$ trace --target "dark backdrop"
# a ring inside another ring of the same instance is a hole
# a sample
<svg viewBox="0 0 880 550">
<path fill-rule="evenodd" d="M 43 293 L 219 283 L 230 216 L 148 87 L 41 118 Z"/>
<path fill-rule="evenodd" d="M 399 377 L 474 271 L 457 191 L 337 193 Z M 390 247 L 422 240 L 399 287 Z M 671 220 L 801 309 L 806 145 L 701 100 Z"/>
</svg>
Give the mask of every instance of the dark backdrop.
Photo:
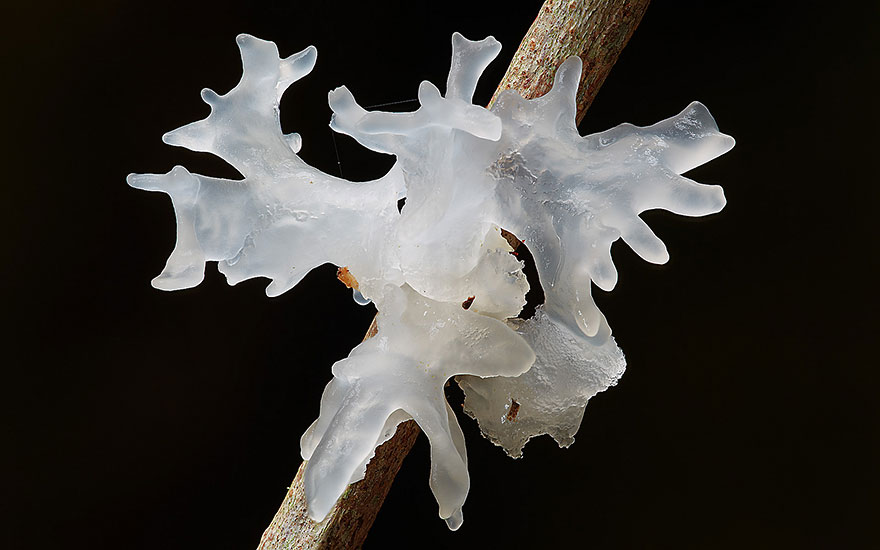
<svg viewBox="0 0 880 550">
<path fill-rule="evenodd" d="M 277 42 L 284 56 L 314 43 L 320 52 L 316 70 L 290 90 L 282 102 L 283 127 L 303 134 L 302 157 L 328 173 L 337 171 L 325 92 L 345 82 L 365 106 L 414 98 L 419 81 L 445 82 L 453 30 L 477 39 L 492 33 L 505 47 L 480 84 L 477 101 L 486 102 L 541 2 L 362 3 L 361 7 L 289 0 L 270 3 L 84 2 L 75 8 L 42 3 L 4 8 L 3 149 L 3 343 L 0 548 L 254 549 L 299 465 L 298 437 L 315 417 L 330 366 L 360 340 L 372 316 L 372 307 L 358 307 L 327 265 L 280 298 L 266 299 L 263 279 L 228 287 L 213 265 L 197 289 L 167 294 L 149 287 L 174 244 L 173 214 L 167 196 L 132 190 L 123 182 L 127 172 L 165 172 L 177 162 L 203 174 L 235 177 L 231 168 L 214 158 L 161 144 L 162 133 L 208 114 L 197 93 L 206 86 L 225 93 L 241 76 L 235 36 L 242 31 Z M 619 243 L 613 248 L 621 279 L 613 293 L 595 292 L 628 359 L 628 371 L 617 387 L 592 399 L 574 447 L 561 451 L 547 436 L 530 442 L 523 460 L 513 461 L 478 435 L 474 422 L 463 417 L 473 482 L 461 531 L 448 533 L 428 489 L 428 447 L 424 437 L 406 461 L 365 548 L 877 548 L 877 454 L 876 266 L 878 10 L 875 3 L 796 3 L 655 2 L 580 127 L 585 134 L 626 121 L 645 125 L 675 114 L 695 98 L 707 104 L 723 131 L 738 139 L 735 150 L 689 174 L 700 182 L 723 184 L 729 203 L 723 213 L 699 220 L 653 212 L 644 215 L 669 247 L 672 260 L 662 267 L 648 265 Z M 393 161 L 339 136 L 338 150 L 345 176 L 362 181 L 382 174 Z"/>
</svg>

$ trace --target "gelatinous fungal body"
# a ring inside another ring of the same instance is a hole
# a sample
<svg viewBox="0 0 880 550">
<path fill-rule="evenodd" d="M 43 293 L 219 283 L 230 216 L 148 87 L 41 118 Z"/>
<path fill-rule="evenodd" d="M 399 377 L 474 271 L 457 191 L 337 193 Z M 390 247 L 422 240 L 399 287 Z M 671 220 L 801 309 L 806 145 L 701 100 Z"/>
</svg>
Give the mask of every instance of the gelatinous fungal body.
<svg viewBox="0 0 880 550">
<path fill-rule="evenodd" d="M 418 87 L 419 110 L 403 114 L 362 109 L 345 86 L 330 92 L 331 129 L 351 136 L 368 149 L 396 155 L 396 163 L 383 178 L 358 184 L 323 173 L 299 159 L 300 135 L 281 133 L 278 104 L 286 88 L 312 71 L 318 53 L 313 46 L 282 60 L 274 44 L 244 34 L 237 37 L 244 72 L 238 85 L 223 96 L 206 89 L 201 96 L 211 107 L 210 116 L 164 135 L 164 142 L 220 156 L 242 173 L 239 181 L 192 174 L 180 166 L 163 175 L 131 174 L 127 181 L 132 187 L 168 193 L 177 218 L 177 244 L 153 286 L 166 290 L 189 288 L 202 282 L 206 261 L 215 261 L 230 284 L 258 276 L 271 280 L 265 293 L 274 297 L 292 288 L 312 269 L 328 262 L 340 266 L 339 277 L 362 304 L 372 300 L 378 310 L 378 332 L 333 366 L 318 418 L 301 438 L 302 457 L 308 461 L 304 477 L 310 517 L 322 520 L 349 483 L 361 479 L 376 447 L 391 437 L 399 423 L 413 418 L 431 440 L 431 488 L 450 529 L 459 528 L 469 483 L 464 437 L 442 389 L 454 377 L 465 391 L 465 410 L 478 421 L 483 434 L 516 458 L 529 438 L 548 433 L 563 447 L 572 444 L 589 398 L 617 382 L 626 363 L 591 295 L 591 282 L 607 292 L 618 278 L 610 253 L 611 244 L 619 238 L 649 263 L 667 262 L 666 246 L 638 216 L 643 211 L 657 208 L 692 217 L 718 212 L 726 204 L 721 187 L 699 184 L 680 175 L 730 150 L 734 139 L 719 132 L 706 107 L 694 102 L 678 115 L 645 128 L 626 124 L 584 138 L 577 133 L 575 99 L 582 63 L 574 56 L 559 67 L 551 92 L 530 101 L 509 90 L 501 94 L 491 110 L 471 102 L 479 76 L 501 49 L 494 37 L 472 42 L 456 33 L 452 36 L 453 56 L 444 94 L 428 81 Z M 518 319 L 529 284 L 507 238 L 511 233 L 528 243 L 547 299 L 530 319 Z"/>
</svg>

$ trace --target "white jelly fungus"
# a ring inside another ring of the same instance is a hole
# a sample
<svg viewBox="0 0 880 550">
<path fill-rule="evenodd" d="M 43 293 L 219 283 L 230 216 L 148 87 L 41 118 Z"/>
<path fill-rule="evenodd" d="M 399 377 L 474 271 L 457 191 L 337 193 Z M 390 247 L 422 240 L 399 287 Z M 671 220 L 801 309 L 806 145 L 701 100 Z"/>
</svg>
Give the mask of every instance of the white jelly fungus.
<svg viewBox="0 0 880 550">
<path fill-rule="evenodd" d="M 575 99 L 582 63 L 576 56 L 563 62 L 550 93 L 529 101 L 508 89 L 489 110 L 471 102 L 479 76 L 501 49 L 494 37 L 472 42 L 456 32 L 445 94 L 428 81 L 418 87 L 419 109 L 407 114 L 362 109 L 345 86 L 330 92 L 331 129 L 351 136 L 368 149 L 396 155 L 397 164 L 381 179 L 357 184 L 323 173 L 298 158 L 302 137 L 280 131 L 279 102 L 286 88 L 312 71 L 318 54 L 314 46 L 281 60 L 276 45 L 244 34 L 237 37 L 244 72 L 238 86 L 223 96 L 206 89 L 201 95 L 212 111 L 207 118 L 165 134 L 164 142 L 219 156 L 244 176 L 238 181 L 195 175 L 180 166 L 163 175 L 131 174 L 127 181 L 132 187 L 168 193 L 177 218 L 177 244 L 153 286 L 165 290 L 189 288 L 202 282 L 206 261 L 215 261 L 230 284 L 258 276 L 271 280 L 265 292 L 274 297 L 294 287 L 310 270 L 327 262 L 349 269 L 359 303 L 373 302 L 378 310 L 377 333 L 336 364 L 322 398 L 319 417 L 301 438 L 302 457 L 308 461 L 304 479 L 310 517 L 323 520 L 347 485 L 362 478 L 375 449 L 393 435 L 399 423 L 413 418 L 431 440 L 431 488 L 450 529 L 458 529 L 469 484 L 464 437 L 443 390 L 453 376 L 465 391 L 465 411 L 477 420 L 484 435 L 517 458 L 530 437 L 549 433 L 562 447 L 572 444 L 589 398 L 617 382 L 626 363 L 591 295 L 591 283 L 610 291 L 618 280 L 609 249 L 619 237 L 647 262 L 664 263 L 669 259 L 664 245 L 638 215 L 654 207 L 693 217 L 718 212 L 726 204 L 721 187 L 698 184 L 680 175 L 730 150 L 734 139 L 719 132 L 708 110 L 696 101 L 676 116 L 645 128 L 626 124 L 582 138 L 577 132 Z M 533 256 L 546 299 L 530 319 L 518 319 L 529 287 L 521 264 L 500 232 L 502 228 L 524 240 Z"/>
</svg>

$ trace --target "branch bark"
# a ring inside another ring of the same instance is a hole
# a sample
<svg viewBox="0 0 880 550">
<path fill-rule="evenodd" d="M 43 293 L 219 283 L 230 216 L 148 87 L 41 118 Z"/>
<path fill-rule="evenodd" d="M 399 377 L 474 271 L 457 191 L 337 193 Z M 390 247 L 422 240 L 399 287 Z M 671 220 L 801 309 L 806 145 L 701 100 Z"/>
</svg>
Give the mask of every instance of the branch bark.
<svg viewBox="0 0 880 550">
<path fill-rule="evenodd" d="M 572 54 L 581 57 L 584 66 L 577 98 L 577 122 L 580 122 L 614 64 L 644 15 L 650 0 L 546 0 L 537 17 L 519 46 L 507 71 L 490 102 L 490 108 L 501 91 L 512 88 L 528 99 L 540 96 L 550 90 L 557 68 Z M 302 480 L 305 462 L 301 464 L 279 510 L 262 536 L 258 550 L 319 550 L 356 549 L 361 547 L 404 459 L 421 432 L 413 420 L 399 424 L 394 437 L 379 447 L 368 465 L 364 479 L 350 486 L 322 523 L 315 523 L 308 517 Z M 364 339 L 376 334 L 375 318 Z"/>
<path fill-rule="evenodd" d="M 546 0 L 537 18 L 525 35 L 508 69 L 490 102 L 490 107 L 503 90 L 514 88 L 525 98 L 532 99 L 541 96 L 550 90 L 557 69 L 569 56 L 578 55 L 584 63 L 577 98 L 577 122 L 579 123 L 644 15 L 650 0 Z"/>
</svg>

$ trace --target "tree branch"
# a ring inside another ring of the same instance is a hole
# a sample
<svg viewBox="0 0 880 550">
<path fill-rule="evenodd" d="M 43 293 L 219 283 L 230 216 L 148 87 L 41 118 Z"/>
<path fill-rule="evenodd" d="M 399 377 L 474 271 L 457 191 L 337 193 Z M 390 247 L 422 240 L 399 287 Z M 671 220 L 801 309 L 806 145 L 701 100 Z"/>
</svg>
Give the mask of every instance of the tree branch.
<svg viewBox="0 0 880 550">
<path fill-rule="evenodd" d="M 490 108 L 501 91 L 512 87 L 528 100 L 540 96 L 550 90 L 557 69 L 565 59 L 573 55 L 581 57 L 584 66 L 577 98 L 577 122 L 581 121 L 586 111 L 644 14 L 650 0 L 546 0 L 515 54 L 513 60 L 490 102 Z M 361 547 L 403 461 L 421 432 L 415 422 L 411 420 L 399 425 L 394 437 L 379 447 L 368 465 L 364 479 L 350 486 L 321 524 L 308 518 L 303 483 L 304 461 L 300 466 L 279 510 L 262 536 L 258 550 L 333 550 L 340 549 L 353 550 Z M 375 318 L 364 339 L 376 334 Z"/>
<path fill-rule="evenodd" d="M 511 88 L 517 90 L 526 99 L 538 98 L 550 90 L 557 69 L 569 56 L 577 55 L 582 59 L 583 67 L 577 98 L 577 122 L 579 123 L 644 15 L 650 0 L 546 0 L 537 18 L 525 35 L 509 67 L 490 102 L 490 107 L 502 91 Z"/>
</svg>

